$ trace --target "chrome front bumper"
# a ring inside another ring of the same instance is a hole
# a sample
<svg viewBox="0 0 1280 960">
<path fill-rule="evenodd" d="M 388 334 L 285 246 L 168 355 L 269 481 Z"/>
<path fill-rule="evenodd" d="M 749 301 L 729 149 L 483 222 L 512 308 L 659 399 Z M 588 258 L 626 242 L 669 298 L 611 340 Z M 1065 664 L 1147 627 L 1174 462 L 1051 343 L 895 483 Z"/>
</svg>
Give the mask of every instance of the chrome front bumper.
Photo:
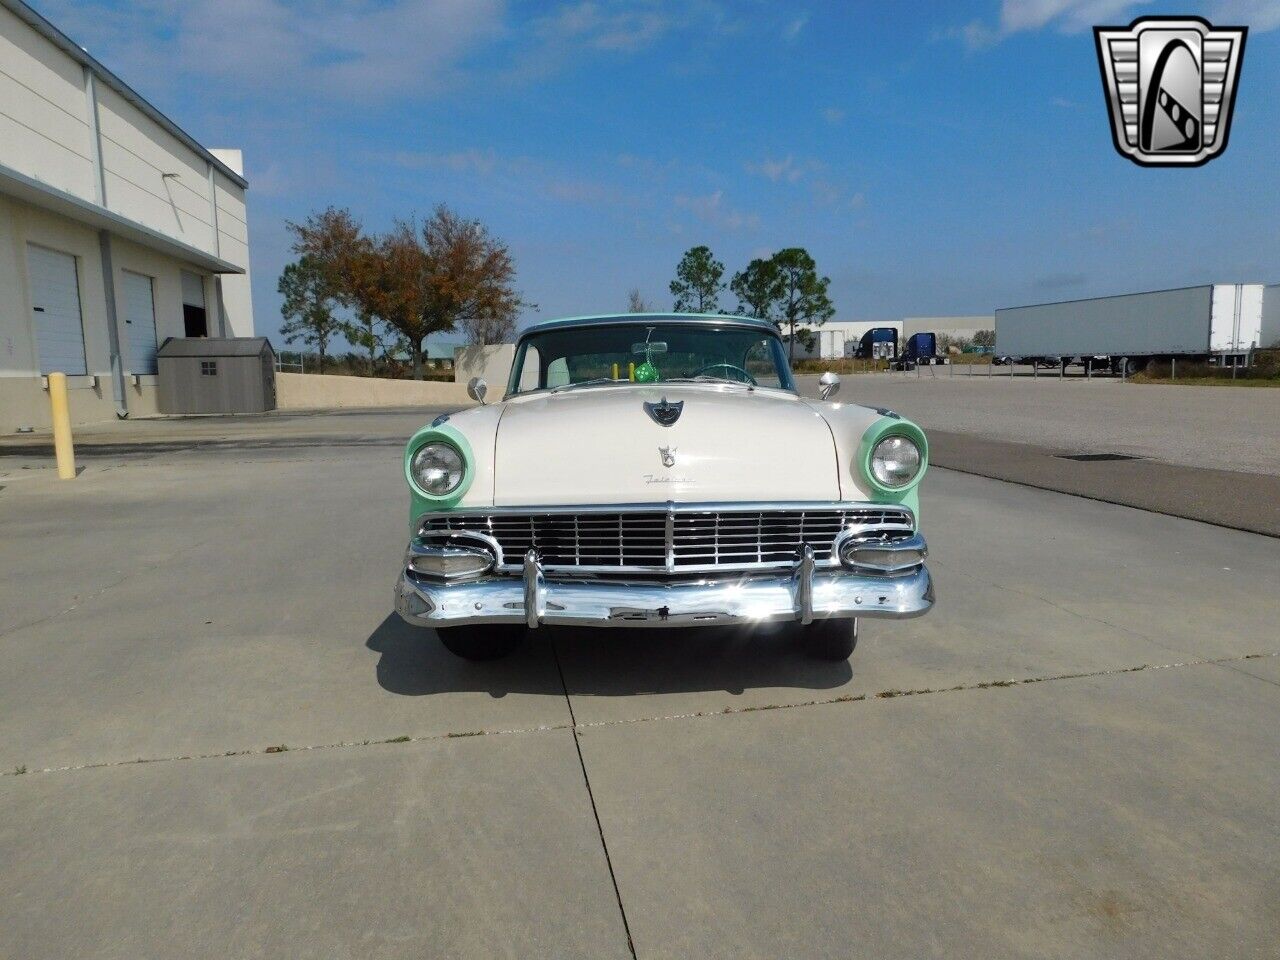
<svg viewBox="0 0 1280 960">
<path fill-rule="evenodd" d="M 935 603 L 931 577 L 925 565 L 895 576 L 860 575 L 840 567 L 816 567 L 812 549 L 788 572 L 671 580 L 547 578 L 532 551 L 525 559 L 522 576 L 499 575 L 454 582 L 427 579 L 403 569 L 394 589 L 396 610 L 410 625 L 440 627 L 487 623 L 524 623 L 531 627 L 550 625 L 629 627 L 673 627 L 782 621 L 808 623 L 815 619 L 864 617 L 907 618 L 924 615 Z"/>
</svg>

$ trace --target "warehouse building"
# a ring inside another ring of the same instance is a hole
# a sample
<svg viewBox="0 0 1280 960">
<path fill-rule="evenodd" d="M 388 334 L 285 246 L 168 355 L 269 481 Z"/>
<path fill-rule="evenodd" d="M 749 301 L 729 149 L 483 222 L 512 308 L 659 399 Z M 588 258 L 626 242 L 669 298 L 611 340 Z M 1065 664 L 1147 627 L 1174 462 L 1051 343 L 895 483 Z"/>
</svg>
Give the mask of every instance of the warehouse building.
<svg viewBox="0 0 1280 960">
<path fill-rule="evenodd" d="M 0 434 L 50 423 L 44 375 L 58 370 L 68 375 L 72 421 L 86 422 L 156 413 L 156 349 L 167 337 L 252 336 L 254 329 L 250 292 L 245 180 L 239 150 L 207 150 L 22 0 L 0 0 Z"/>
</svg>

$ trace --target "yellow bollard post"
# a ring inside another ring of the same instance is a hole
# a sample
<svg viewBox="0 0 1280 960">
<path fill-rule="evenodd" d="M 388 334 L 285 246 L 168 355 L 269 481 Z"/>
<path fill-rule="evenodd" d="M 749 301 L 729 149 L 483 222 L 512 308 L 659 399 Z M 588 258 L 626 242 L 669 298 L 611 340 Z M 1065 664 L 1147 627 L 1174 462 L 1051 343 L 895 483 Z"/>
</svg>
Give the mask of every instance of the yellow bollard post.
<svg viewBox="0 0 1280 960">
<path fill-rule="evenodd" d="M 60 479 L 75 479 L 76 471 L 70 423 L 66 375 L 58 372 L 48 374 L 48 387 L 50 396 L 52 425 L 58 475 Z"/>
<path fill-rule="evenodd" d="M 628 361 L 628 380 L 634 383 L 635 377 L 635 365 L 634 361 Z"/>
<path fill-rule="evenodd" d="M 616 361 L 612 365 L 612 379 L 616 381 L 619 379 L 619 365 Z"/>
</svg>

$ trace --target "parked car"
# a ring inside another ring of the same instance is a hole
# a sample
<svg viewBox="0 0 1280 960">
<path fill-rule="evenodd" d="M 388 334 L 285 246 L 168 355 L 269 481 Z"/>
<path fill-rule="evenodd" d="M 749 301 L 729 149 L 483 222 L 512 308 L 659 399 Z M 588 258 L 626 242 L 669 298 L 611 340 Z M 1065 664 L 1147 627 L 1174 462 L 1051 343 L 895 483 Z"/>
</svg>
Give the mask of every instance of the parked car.
<svg viewBox="0 0 1280 960">
<path fill-rule="evenodd" d="M 477 378 L 469 387 L 479 406 L 437 419 L 413 436 L 404 453 L 404 473 L 410 489 L 410 542 L 395 587 L 395 608 L 408 623 L 434 629 L 450 652 L 481 660 L 510 652 L 529 629 L 552 625 L 624 628 L 690 627 L 790 620 L 803 646 L 821 658 L 847 659 L 856 644 L 859 618 L 909 618 L 926 613 L 935 602 L 919 520 L 918 487 L 928 464 L 928 445 L 921 428 L 892 412 L 832 401 L 840 378 L 823 374 L 821 402 L 798 395 L 776 327 L 764 321 L 725 316 L 634 314 L 549 321 L 527 328 L 519 338 L 504 399 L 488 404 L 488 386 Z"/>
</svg>

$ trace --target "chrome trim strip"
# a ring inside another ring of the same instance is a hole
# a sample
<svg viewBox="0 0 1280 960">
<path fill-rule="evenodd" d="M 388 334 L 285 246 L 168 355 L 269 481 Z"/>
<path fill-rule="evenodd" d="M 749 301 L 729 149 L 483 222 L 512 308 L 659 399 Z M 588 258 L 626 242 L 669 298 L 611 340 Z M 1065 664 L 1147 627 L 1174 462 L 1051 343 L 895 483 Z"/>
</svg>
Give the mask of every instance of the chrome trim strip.
<svg viewBox="0 0 1280 960">
<path fill-rule="evenodd" d="M 802 625 L 807 625 L 813 622 L 813 581 L 815 569 L 814 550 L 807 543 L 804 547 L 803 555 L 796 567 L 796 602 L 798 613 L 797 618 Z"/>
<path fill-rule="evenodd" d="M 674 533 L 675 503 L 669 500 L 667 504 L 665 524 L 665 566 L 667 571 L 672 572 L 675 568 Z"/>
<path fill-rule="evenodd" d="M 543 573 L 535 551 L 531 549 L 525 554 L 523 568 L 523 602 L 526 624 L 531 629 L 539 626 L 544 610 L 543 597 Z"/>
<path fill-rule="evenodd" d="M 449 584 L 418 582 L 401 574 L 395 588 L 395 610 L 412 626 L 439 627 L 481 623 L 527 624 L 534 619 L 540 626 L 659 627 L 798 621 L 804 615 L 797 600 L 797 578 L 793 572 L 737 578 L 670 582 L 539 580 L 532 565 L 530 578 L 499 577 Z M 812 619 L 909 618 L 927 614 L 936 600 L 928 568 L 922 566 L 909 575 L 894 578 L 857 576 L 844 570 L 814 571 L 810 584 L 810 608 Z M 524 601 L 532 580 L 535 597 L 529 608 Z"/>
<path fill-rule="evenodd" d="M 784 512 L 814 510 L 857 510 L 879 511 L 903 514 L 915 527 L 915 517 L 910 508 L 897 504 L 883 504 L 870 501 L 723 501 L 689 502 L 659 501 L 655 502 L 503 506 L 458 506 L 449 510 L 425 511 L 417 517 L 416 523 L 420 525 L 424 519 L 454 515 L 484 515 L 659 512 L 669 508 L 678 514 L 691 513 L 771 511 Z"/>
</svg>

